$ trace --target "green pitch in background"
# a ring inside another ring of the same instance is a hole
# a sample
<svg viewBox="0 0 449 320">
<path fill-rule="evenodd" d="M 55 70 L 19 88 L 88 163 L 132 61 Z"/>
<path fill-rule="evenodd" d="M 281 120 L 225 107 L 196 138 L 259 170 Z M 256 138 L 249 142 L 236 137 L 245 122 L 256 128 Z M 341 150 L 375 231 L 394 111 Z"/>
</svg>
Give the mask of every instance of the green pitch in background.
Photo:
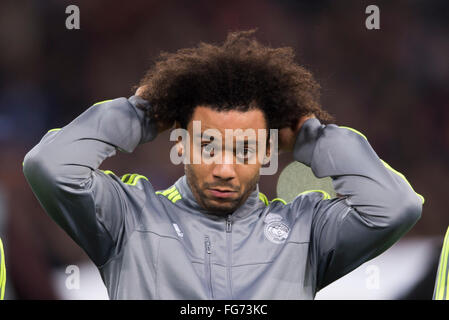
<svg viewBox="0 0 449 320">
<path fill-rule="evenodd" d="M 333 187 L 331 177 L 319 178 L 315 177 L 310 167 L 295 161 L 288 165 L 280 174 L 277 186 L 277 196 L 287 202 L 291 201 L 299 194 L 306 191 L 317 190 L 322 190 L 329 194 L 331 198 L 336 197 L 336 193 Z"/>
</svg>

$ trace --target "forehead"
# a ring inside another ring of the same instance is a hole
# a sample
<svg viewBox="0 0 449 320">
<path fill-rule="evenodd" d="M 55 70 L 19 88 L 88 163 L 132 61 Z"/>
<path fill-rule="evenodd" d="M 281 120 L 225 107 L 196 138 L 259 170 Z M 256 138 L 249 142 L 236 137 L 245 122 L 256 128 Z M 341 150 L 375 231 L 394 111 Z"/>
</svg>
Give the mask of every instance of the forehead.
<svg viewBox="0 0 449 320">
<path fill-rule="evenodd" d="M 199 106 L 195 108 L 191 120 L 188 125 L 188 129 L 191 129 L 193 121 L 201 121 L 201 131 L 208 129 L 216 129 L 224 133 L 226 128 L 234 130 L 241 129 L 243 130 L 248 129 L 253 129 L 257 132 L 258 129 L 267 129 L 264 113 L 260 109 L 256 108 L 245 111 L 230 110 L 228 111 L 220 111 L 204 106 Z"/>
</svg>

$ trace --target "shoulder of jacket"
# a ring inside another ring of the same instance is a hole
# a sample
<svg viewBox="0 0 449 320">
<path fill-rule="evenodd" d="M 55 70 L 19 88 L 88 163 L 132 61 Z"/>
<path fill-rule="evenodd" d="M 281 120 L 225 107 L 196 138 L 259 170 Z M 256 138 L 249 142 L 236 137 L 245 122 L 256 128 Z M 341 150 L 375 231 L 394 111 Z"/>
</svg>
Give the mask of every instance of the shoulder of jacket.
<svg viewBox="0 0 449 320">
<path fill-rule="evenodd" d="M 313 190 L 307 190 L 298 194 L 291 202 L 292 206 L 295 210 L 299 209 L 300 207 L 304 208 L 309 207 L 315 207 L 319 203 L 324 200 L 330 200 L 331 196 L 326 191 L 319 189 L 315 189 Z"/>
<path fill-rule="evenodd" d="M 311 200 L 309 201 L 314 201 L 327 200 L 331 199 L 331 197 L 326 191 L 317 189 L 318 190 L 307 190 L 298 194 L 292 201 L 288 202 L 286 200 L 279 197 L 275 198 L 270 201 L 268 199 L 262 192 L 259 192 L 259 198 L 266 206 L 275 205 L 287 206 L 299 201 L 300 202 L 306 198 Z"/>
<path fill-rule="evenodd" d="M 159 190 L 154 193 L 157 195 L 159 195 L 166 198 L 173 203 L 175 203 L 179 200 L 182 199 L 182 196 L 178 189 L 177 189 L 175 185 L 173 185 L 167 189 L 163 190 Z"/>
<path fill-rule="evenodd" d="M 113 171 L 109 170 L 99 170 L 106 175 L 111 177 L 118 182 L 123 185 L 138 189 L 143 191 L 144 187 L 147 185 L 151 185 L 148 178 L 146 176 L 136 173 L 128 173 L 121 176 L 116 175 Z"/>
</svg>

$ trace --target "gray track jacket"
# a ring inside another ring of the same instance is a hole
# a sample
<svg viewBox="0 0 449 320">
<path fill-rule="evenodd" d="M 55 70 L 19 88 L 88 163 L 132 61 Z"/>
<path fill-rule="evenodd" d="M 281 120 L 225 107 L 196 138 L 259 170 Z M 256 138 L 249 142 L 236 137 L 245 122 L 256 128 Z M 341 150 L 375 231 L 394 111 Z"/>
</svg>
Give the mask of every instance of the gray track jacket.
<svg viewBox="0 0 449 320">
<path fill-rule="evenodd" d="M 95 104 L 62 129 L 50 130 L 35 147 L 26 154 L 23 169 L 25 177 L 45 211 L 83 248 L 98 267 L 111 299 L 313 299 L 317 291 L 387 249 L 409 230 L 420 219 L 423 198 L 414 192 L 407 180 L 378 157 L 364 136 L 352 129 L 331 125 L 322 125 L 316 118 L 306 121 L 297 138 L 293 154 L 295 159 L 311 167 L 317 177 L 332 177 L 335 190 L 341 196 L 331 199 L 326 193 L 314 191 L 298 195 L 292 202 L 268 201 L 257 188 L 242 206 L 226 218 L 219 218 L 203 210 L 195 200 L 184 176 L 168 189 L 155 192 L 148 178 L 136 174 L 119 177 L 111 172 L 98 169 L 103 160 L 119 151 L 130 153 L 140 144 L 153 140 L 157 134 L 155 126 L 135 104 L 142 103 L 148 107 L 148 103 L 134 96 Z"/>
</svg>

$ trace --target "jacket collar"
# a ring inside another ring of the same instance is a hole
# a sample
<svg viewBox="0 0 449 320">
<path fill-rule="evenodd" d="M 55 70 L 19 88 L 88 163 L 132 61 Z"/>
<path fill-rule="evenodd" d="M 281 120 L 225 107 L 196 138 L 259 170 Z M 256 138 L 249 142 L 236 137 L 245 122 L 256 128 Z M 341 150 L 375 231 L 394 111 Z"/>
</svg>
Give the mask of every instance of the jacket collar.
<svg viewBox="0 0 449 320">
<path fill-rule="evenodd" d="M 184 175 L 175 182 L 175 186 L 178 190 L 182 197 L 181 203 L 193 210 L 199 212 L 204 215 L 213 219 L 222 219 L 222 217 L 218 217 L 210 212 L 206 210 L 197 202 L 189 185 L 187 181 L 187 177 Z M 231 214 L 231 218 L 232 220 L 244 218 L 255 212 L 258 208 L 265 207 L 265 204 L 260 200 L 259 195 L 259 185 L 257 184 L 255 189 L 250 195 L 246 201 Z"/>
</svg>

